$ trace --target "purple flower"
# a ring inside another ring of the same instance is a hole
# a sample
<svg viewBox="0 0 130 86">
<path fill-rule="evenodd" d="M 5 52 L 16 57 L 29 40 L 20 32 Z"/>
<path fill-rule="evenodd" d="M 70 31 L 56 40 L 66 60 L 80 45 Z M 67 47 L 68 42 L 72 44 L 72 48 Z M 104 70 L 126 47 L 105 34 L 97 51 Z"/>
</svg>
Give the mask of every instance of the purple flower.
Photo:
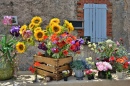
<svg viewBox="0 0 130 86">
<path fill-rule="evenodd" d="M 81 37 L 79 40 L 80 45 L 81 44 L 85 43 L 84 42 L 84 41 Z"/>
<path fill-rule="evenodd" d="M 74 39 L 71 43 L 71 44 L 75 44 L 75 43 Z"/>
<path fill-rule="evenodd" d="M 40 43 L 38 46 L 38 48 L 43 50 L 46 51 L 47 49 L 46 45 L 43 44 L 45 43 Z"/>
<path fill-rule="evenodd" d="M 20 26 L 12 26 L 10 30 L 10 34 L 17 37 L 21 34 L 19 34 Z"/>
</svg>

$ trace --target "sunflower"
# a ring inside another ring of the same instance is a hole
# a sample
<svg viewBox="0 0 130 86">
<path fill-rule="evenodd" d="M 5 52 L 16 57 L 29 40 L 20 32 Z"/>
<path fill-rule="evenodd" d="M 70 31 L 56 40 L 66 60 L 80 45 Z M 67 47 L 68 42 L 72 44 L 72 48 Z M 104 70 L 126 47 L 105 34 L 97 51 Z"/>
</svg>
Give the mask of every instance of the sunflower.
<svg viewBox="0 0 130 86">
<path fill-rule="evenodd" d="M 40 30 L 37 30 L 34 34 L 35 39 L 39 41 L 42 41 L 44 36 L 44 31 Z"/>
<path fill-rule="evenodd" d="M 32 30 L 34 29 L 35 25 L 34 23 L 30 23 L 29 25 L 29 29 Z"/>
<path fill-rule="evenodd" d="M 22 34 L 25 30 L 26 32 L 27 26 L 28 25 L 23 25 L 20 29 L 19 33 Z"/>
<path fill-rule="evenodd" d="M 37 32 L 38 30 L 42 30 L 41 27 L 38 27 L 34 29 L 34 32 Z"/>
<path fill-rule="evenodd" d="M 71 24 L 73 23 L 69 23 L 67 26 L 69 32 L 73 31 L 74 29 L 73 25 Z"/>
<path fill-rule="evenodd" d="M 29 45 L 34 45 L 34 41 L 32 37 L 28 38 L 27 39 L 27 43 L 31 44 Z"/>
<path fill-rule="evenodd" d="M 68 26 L 69 25 L 69 21 L 65 20 L 64 22 L 65 26 Z"/>
<path fill-rule="evenodd" d="M 20 53 L 24 53 L 26 48 L 24 43 L 22 42 L 18 42 L 16 45 L 16 50 Z"/>
<path fill-rule="evenodd" d="M 54 22 L 55 23 L 59 24 L 60 22 L 61 21 L 57 18 L 54 18 L 50 20 L 50 24 Z"/>
<path fill-rule="evenodd" d="M 42 18 L 37 16 L 36 16 L 32 18 L 31 23 L 33 23 L 37 26 L 39 26 L 42 22 Z"/>
<path fill-rule="evenodd" d="M 58 34 L 61 33 L 61 26 L 57 24 L 53 24 L 52 27 L 52 31 L 54 34 Z"/>
</svg>

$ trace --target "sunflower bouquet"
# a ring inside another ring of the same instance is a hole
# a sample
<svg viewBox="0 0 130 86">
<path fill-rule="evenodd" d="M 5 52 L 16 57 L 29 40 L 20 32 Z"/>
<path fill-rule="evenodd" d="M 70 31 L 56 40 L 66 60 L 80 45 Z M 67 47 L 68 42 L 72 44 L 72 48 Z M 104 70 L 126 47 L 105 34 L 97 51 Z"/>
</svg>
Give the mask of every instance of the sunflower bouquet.
<svg viewBox="0 0 130 86">
<path fill-rule="evenodd" d="M 44 30 L 41 26 L 42 20 L 42 18 L 38 16 L 34 17 L 33 17 L 30 24 L 27 26 L 28 25 L 23 25 L 20 29 L 20 31 L 19 31 L 22 36 L 22 37 L 25 42 L 29 42 L 30 44 L 34 45 L 37 40 L 38 42 L 38 48 L 43 50 L 45 54 L 49 56 L 50 57 L 54 58 L 58 58 L 65 57 L 73 53 L 75 53 L 80 50 L 80 45 L 84 43 L 84 40 L 82 39 L 77 39 L 76 36 L 72 35 L 71 33 L 74 29 L 74 28 L 72 24 L 73 23 L 71 23 L 66 20 L 65 20 L 63 25 L 60 25 L 60 19 L 56 18 L 51 19 L 49 23 Z M 20 51 L 20 46 L 19 49 L 16 50 Z"/>
</svg>

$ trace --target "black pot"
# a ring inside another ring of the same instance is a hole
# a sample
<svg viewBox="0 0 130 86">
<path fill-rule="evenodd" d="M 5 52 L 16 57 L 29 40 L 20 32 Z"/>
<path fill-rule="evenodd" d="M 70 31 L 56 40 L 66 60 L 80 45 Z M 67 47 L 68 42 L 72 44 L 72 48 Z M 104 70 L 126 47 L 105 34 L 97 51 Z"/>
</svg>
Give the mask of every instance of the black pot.
<svg viewBox="0 0 130 86">
<path fill-rule="evenodd" d="M 64 77 L 64 81 L 68 81 L 68 77 Z"/>
<path fill-rule="evenodd" d="M 88 80 L 90 80 L 94 79 L 94 75 L 93 74 L 91 75 L 87 75 Z"/>
<path fill-rule="evenodd" d="M 107 75 L 106 71 L 99 71 L 98 74 L 98 78 L 104 79 L 108 78 L 106 77 Z"/>
</svg>

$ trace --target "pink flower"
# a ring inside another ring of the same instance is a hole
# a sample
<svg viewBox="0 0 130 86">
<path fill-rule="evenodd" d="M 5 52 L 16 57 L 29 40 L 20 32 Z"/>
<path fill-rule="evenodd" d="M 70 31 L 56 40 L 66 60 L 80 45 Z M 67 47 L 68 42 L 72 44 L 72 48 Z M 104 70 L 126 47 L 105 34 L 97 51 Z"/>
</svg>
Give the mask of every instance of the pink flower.
<svg viewBox="0 0 130 86">
<path fill-rule="evenodd" d="M 3 18 L 2 23 L 5 25 L 11 25 L 12 23 L 12 16 L 4 16 L 4 20 Z"/>
<path fill-rule="evenodd" d="M 120 45 L 118 41 L 116 41 L 117 46 L 119 46 Z"/>
</svg>

